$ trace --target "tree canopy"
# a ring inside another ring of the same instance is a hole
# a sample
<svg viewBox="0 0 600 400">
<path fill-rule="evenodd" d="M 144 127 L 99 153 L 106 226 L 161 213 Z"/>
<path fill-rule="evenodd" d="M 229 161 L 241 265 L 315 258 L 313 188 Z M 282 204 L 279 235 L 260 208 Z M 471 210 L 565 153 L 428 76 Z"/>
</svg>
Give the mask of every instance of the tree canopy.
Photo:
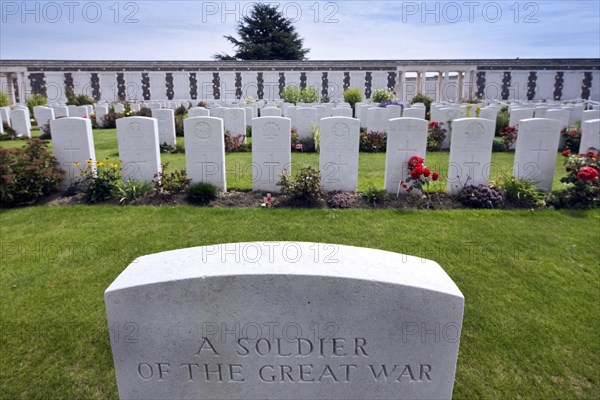
<svg viewBox="0 0 600 400">
<path fill-rule="evenodd" d="M 276 6 L 271 6 L 267 4 L 256 4 L 248 15 L 244 16 L 237 26 L 238 39 L 230 35 L 223 36 L 236 47 L 236 53 L 232 56 L 224 53 L 212 55 L 215 60 L 304 60 L 310 49 L 303 48 L 303 40 L 296 31 L 291 21 L 278 11 Z"/>
</svg>

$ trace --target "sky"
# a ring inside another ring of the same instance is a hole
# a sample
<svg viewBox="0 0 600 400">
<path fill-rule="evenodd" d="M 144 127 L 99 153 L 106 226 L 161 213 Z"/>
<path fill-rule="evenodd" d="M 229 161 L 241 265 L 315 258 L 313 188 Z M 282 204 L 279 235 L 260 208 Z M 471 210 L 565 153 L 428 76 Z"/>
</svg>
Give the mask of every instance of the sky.
<svg viewBox="0 0 600 400">
<path fill-rule="evenodd" d="M 312 60 L 378 60 L 514 58 L 600 58 L 600 0 L 568 1 L 369 1 L 288 1 L 266 2 L 275 5 L 291 20 L 310 51 L 307 57 Z M 28 1 L 0 1 L 0 59 L 109 60 L 211 60 L 214 53 L 234 53 L 232 46 L 223 36 L 236 34 L 236 25 L 244 15 L 248 14 L 254 2 L 244 1 Z"/>
</svg>

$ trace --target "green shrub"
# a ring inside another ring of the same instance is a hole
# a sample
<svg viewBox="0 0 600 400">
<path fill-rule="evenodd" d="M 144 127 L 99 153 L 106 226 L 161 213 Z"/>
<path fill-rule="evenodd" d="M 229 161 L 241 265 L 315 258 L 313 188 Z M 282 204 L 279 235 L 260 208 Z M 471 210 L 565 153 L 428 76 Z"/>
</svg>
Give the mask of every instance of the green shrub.
<svg viewBox="0 0 600 400">
<path fill-rule="evenodd" d="M 67 105 L 74 105 L 78 106 L 87 105 L 92 105 L 96 102 L 92 98 L 84 94 L 76 95 L 71 91 L 67 91 Z"/>
<path fill-rule="evenodd" d="M 443 128 L 444 124 L 436 121 L 431 121 L 428 125 L 427 150 L 428 151 L 439 151 L 446 137 L 447 130 Z"/>
<path fill-rule="evenodd" d="M 172 172 L 167 172 L 169 165 L 168 161 L 167 163 L 161 165 L 161 172 L 155 175 L 155 187 L 158 193 L 162 195 L 167 195 L 184 192 L 190 187 L 190 179 L 188 179 L 186 171 L 177 169 Z"/>
<path fill-rule="evenodd" d="M 5 121 L 2 122 L 4 133 L 0 135 L 0 141 L 15 140 L 21 139 L 17 136 L 17 132 Z"/>
<path fill-rule="evenodd" d="M 176 115 L 175 118 L 175 126 L 176 136 L 181 137 L 185 136 L 184 135 L 184 116 L 182 115 Z"/>
<path fill-rule="evenodd" d="M 36 106 L 46 106 L 47 104 L 47 99 L 44 95 L 35 93 L 31 95 L 26 97 L 26 102 L 27 106 L 29 109 L 30 114 L 33 118 L 34 113 L 33 112 L 33 108 Z"/>
<path fill-rule="evenodd" d="M 492 146 L 492 152 L 507 152 L 508 148 L 505 143 L 501 138 L 496 137 L 493 139 Z"/>
<path fill-rule="evenodd" d="M 470 186 L 466 186 L 459 192 L 458 197 L 459 201 L 464 205 L 471 208 L 482 209 L 492 209 L 501 207 L 504 201 L 502 192 L 491 186 L 482 184 L 477 186 L 472 185 Z"/>
<path fill-rule="evenodd" d="M 150 117 L 152 117 L 152 113 L 150 108 L 144 107 L 142 107 L 139 111 L 135 113 L 135 116 Z"/>
<path fill-rule="evenodd" d="M 107 200 L 115 197 L 117 187 L 121 180 L 120 166 L 118 162 L 111 163 L 108 158 L 103 161 L 96 162 L 95 169 L 92 160 L 87 160 L 86 165 L 86 169 L 82 172 L 78 181 L 74 184 L 82 194 L 85 202 L 92 204 Z"/>
<path fill-rule="evenodd" d="M 121 113 L 117 113 L 113 111 L 109 111 L 103 118 L 103 124 L 102 129 L 116 129 L 116 120 L 125 116 Z"/>
<path fill-rule="evenodd" d="M 383 133 L 372 131 L 370 132 L 361 132 L 360 137 L 359 150 L 362 152 L 386 152 L 387 135 L 384 131 Z"/>
<path fill-rule="evenodd" d="M 348 88 L 344 91 L 343 96 L 345 102 L 349 103 L 353 110 L 354 110 L 355 106 L 355 104 L 362 101 L 363 99 L 363 95 L 362 91 L 358 88 L 355 88 L 352 87 Z"/>
<path fill-rule="evenodd" d="M 498 136 L 500 135 L 500 132 L 504 132 L 509 125 L 510 117 L 508 110 L 508 107 L 502 107 L 500 111 L 497 116 L 496 122 L 496 126 L 495 135 Z"/>
<path fill-rule="evenodd" d="M 185 106 L 182 105 L 177 108 L 176 109 L 174 113 L 175 115 L 179 115 L 184 116 L 186 113 L 187 115 L 187 110 Z"/>
<path fill-rule="evenodd" d="M 320 173 L 317 169 L 310 166 L 306 166 L 301 168 L 299 172 L 293 177 L 288 175 L 286 171 L 281 175 L 277 185 L 281 187 L 281 192 L 285 195 L 288 202 L 300 205 L 309 206 L 313 205 L 321 200 L 325 198 L 325 192 L 321 183 Z"/>
<path fill-rule="evenodd" d="M 50 193 L 58 190 L 65 173 L 60 169 L 56 159 L 47 149 L 47 144 L 39 139 L 27 139 L 26 146 L 22 148 L 14 148 L 8 149 L 0 147 L 0 206 L 14 206 L 33 202 Z"/>
<path fill-rule="evenodd" d="M 185 153 L 185 149 L 184 145 L 179 143 L 175 143 L 175 145 L 170 145 L 166 143 L 162 143 L 164 144 L 160 144 L 160 153 L 170 154 L 174 154 Z"/>
<path fill-rule="evenodd" d="M 433 101 L 433 99 L 421 93 L 417 93 L 411 100 L 410 103 L 411 105 L 417 103 L 421 103 L 425 104 L 426 110 L 426 114 L 425 118 L 430 120 L 430 113 L 431 105 Z"/>
<path fill-rule="evenodd" d="M 252 127 L 251 125 L 247 125 L 246 128 L 246 137 L 248 138 L 252 137 Z M 246 121 L 249 123 L 251 123 L 251 121 Z"/>
<path fill-rule="evenodd" d="M 397 100 L 395 93 L 392 90 L 388 89 L 376 89 L 373 93 L 371 99 L 374 102 L 378 103 L 387 102 L 385 101 L 393 102 Z"/>
<path fill-rule="evenodd" d="M 148 195 L 152 189 L 152 184 L 145 182 L 141 182 L 133 180 L 130 180 L 126 182 L 117 182 L 114 192 L 114 196 L 118 198 L 120 203 L 124 204 Z"/>
<path fill-rule="evenodd" d="M 0 91 L 0 107 L 5 107 L 10 106 L 11 101 L 10 98 L 6 92 Z"/>
<path fill-rule="evenodd" d="M 564 148 L 569 150 L 574 153 L 579 151 L 581 140 L 581 134 L 582 134 L 581 130 L 576 127 L 572 127 L 567 129 L 566 128 L 561 131 L 561 135 L 564 140 Z M 588 150 L 586 149 L 581 149 L 582 153 Z"/>
<path fill-rule="evenodd" d="M 561 181 L 565 186 L 564 190 L 553 191 L 547 202 L 557 208 L 600 208 L 600 185 L 599 178 L 600 163 L 597 151 L 590 151 L 585 154 L 571 154 L 567 149 L 563 154 L 565 157 L 565 165 L 567 176 L 562 178 Z"/>
<path fill-rule="evenodd" d="M 504 199 L 508 202 L 520 207 L 526 207 L 530 208 L 535 207 L 541 207 L 545 206 L 545 195 L 538 189 L 536 187 L 534 182 L 519 179 L 513 176 L 504 176 L 500 181 L 498 185 L 499 189 L 504 193 Z"/>
<path fill-rule="evenodd" d="M 314 103 L 318 101 L 319 97 L 318 93 L 316 89 L 312 87 L 308 87 L 301 90 L 300 93 L 299 101 L 305 103 Z"/>
<path fill-rule="evenodd" d="M 375 207 L 375 206 L 383 204 L 389 197 L 389 193 L 384 189 L 379 189 L 370 184 L 367 190 L 361 194 L 364 199 Z"/>
<path fill-rule="evenodd" d="M 212 201 L 218 198 L 219 193 L 217 187 L 212 184 L 208 183 L 198 183 L 191 185 L 189 190 L 187 198 L 191 203 L 201 205 L 208 205 Z"/>
<path fill-rule="evenodd" d="M 281 99 L 288 103 L 293 103 L 295 106 L 300 100 L 300 90 L 298 87 L 290 85 L 286 85 L 281 94 Z"/>
</svg>

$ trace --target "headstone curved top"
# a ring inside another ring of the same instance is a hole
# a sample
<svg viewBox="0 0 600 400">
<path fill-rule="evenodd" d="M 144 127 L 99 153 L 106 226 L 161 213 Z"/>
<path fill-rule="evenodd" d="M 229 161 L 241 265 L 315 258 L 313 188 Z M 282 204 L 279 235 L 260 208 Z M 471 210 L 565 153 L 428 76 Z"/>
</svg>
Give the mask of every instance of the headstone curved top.
<svg viewBox="0 0 600 400">
<path fill-rule="evenodd" d="M 253 242 L 216 245 L 177 250 L 140 257 L 128 266 L 110 286 L 104 296 L 109 327 L 127 327 L 127 337 L 110 337 L 120 399 L 295 399 L 451 399 L 462 324 L 464 297 L 452 280 L 436 262 L 385 251 L 330 244 L 282 242 Z"/>
</svg>

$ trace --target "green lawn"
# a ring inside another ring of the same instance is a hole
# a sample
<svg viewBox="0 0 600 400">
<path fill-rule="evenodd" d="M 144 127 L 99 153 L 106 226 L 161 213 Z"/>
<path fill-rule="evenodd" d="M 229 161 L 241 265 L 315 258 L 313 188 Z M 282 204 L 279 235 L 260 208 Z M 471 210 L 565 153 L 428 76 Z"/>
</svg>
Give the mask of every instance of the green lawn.
<svg viewBox="0 0 600 400">
<path fill-rule="evenodd" d="M 600 269 L 600 211 L 487 211 L 465 210 L 440 211 L 261 209 L 232 208 L 83 206 L 41 207 L 0 210 L 0 293 L 1 315 L 0 399 L 117 399 L 117 393 L 102 293 L 131 260 L 144 254 L 200 245 L 257 240 L 329 242 L 388 250 L 434 259 L 448 272 L 465 296 L 465 316 L 454 393 L 454 399 L 596 399 L 600 397 L 600 335 Z M 99 139 L 97 146 L 110 152 Z M 384 158 L 372 156 L 378 163 Z"/>
<path fill-rule="evenodd" d="M 229 189 L 239 189 L 246 190 L 252 188 L 251 153 L 230 153 L 226 155 L 227 184 Z M 359 157 L 359 178 L 358 191 L 364 191 L 371 185 L 382 188 L 384 184 L 385 162 L 385 153 L 361 153 Z M 94 142 L 97 160 L 101 160 L 105 158 L 118 159 L 118 149 L 115 129 L 107 130 L 94 130 Z M 449 157 L 449 152 L 432 152 L 427 154 L 427 166 L 440 173 L 440 181 L 431 186 L 429 190 L 445 191 Z M 514 158 L 514 153 L 493 153 L 490 171 L 490 180 L 496 180 L 506 174 L 512 174 L 512 170 Z M 315 153 L 292 153 L 292 171 L 303 165 L 311 165 L 318 168 L 319 162 L 319 156 Z M 185 154 L 161 154 L 162 163 L 169 162 L 170 168 L 185 169 Z M 561 186 L 560 179 L 565 173 L 561 155 L 557 153 L 557 160 L 554 181 L 554 188 L 558 190 Z M 8 142 L 0 142 L 0 146 L 7 147 L 13 147 L 22 146 L 24 142 L 20 141 Z M 183 137 L 178 137 L 177 142 L 184 143 Z"/>
</svg>

